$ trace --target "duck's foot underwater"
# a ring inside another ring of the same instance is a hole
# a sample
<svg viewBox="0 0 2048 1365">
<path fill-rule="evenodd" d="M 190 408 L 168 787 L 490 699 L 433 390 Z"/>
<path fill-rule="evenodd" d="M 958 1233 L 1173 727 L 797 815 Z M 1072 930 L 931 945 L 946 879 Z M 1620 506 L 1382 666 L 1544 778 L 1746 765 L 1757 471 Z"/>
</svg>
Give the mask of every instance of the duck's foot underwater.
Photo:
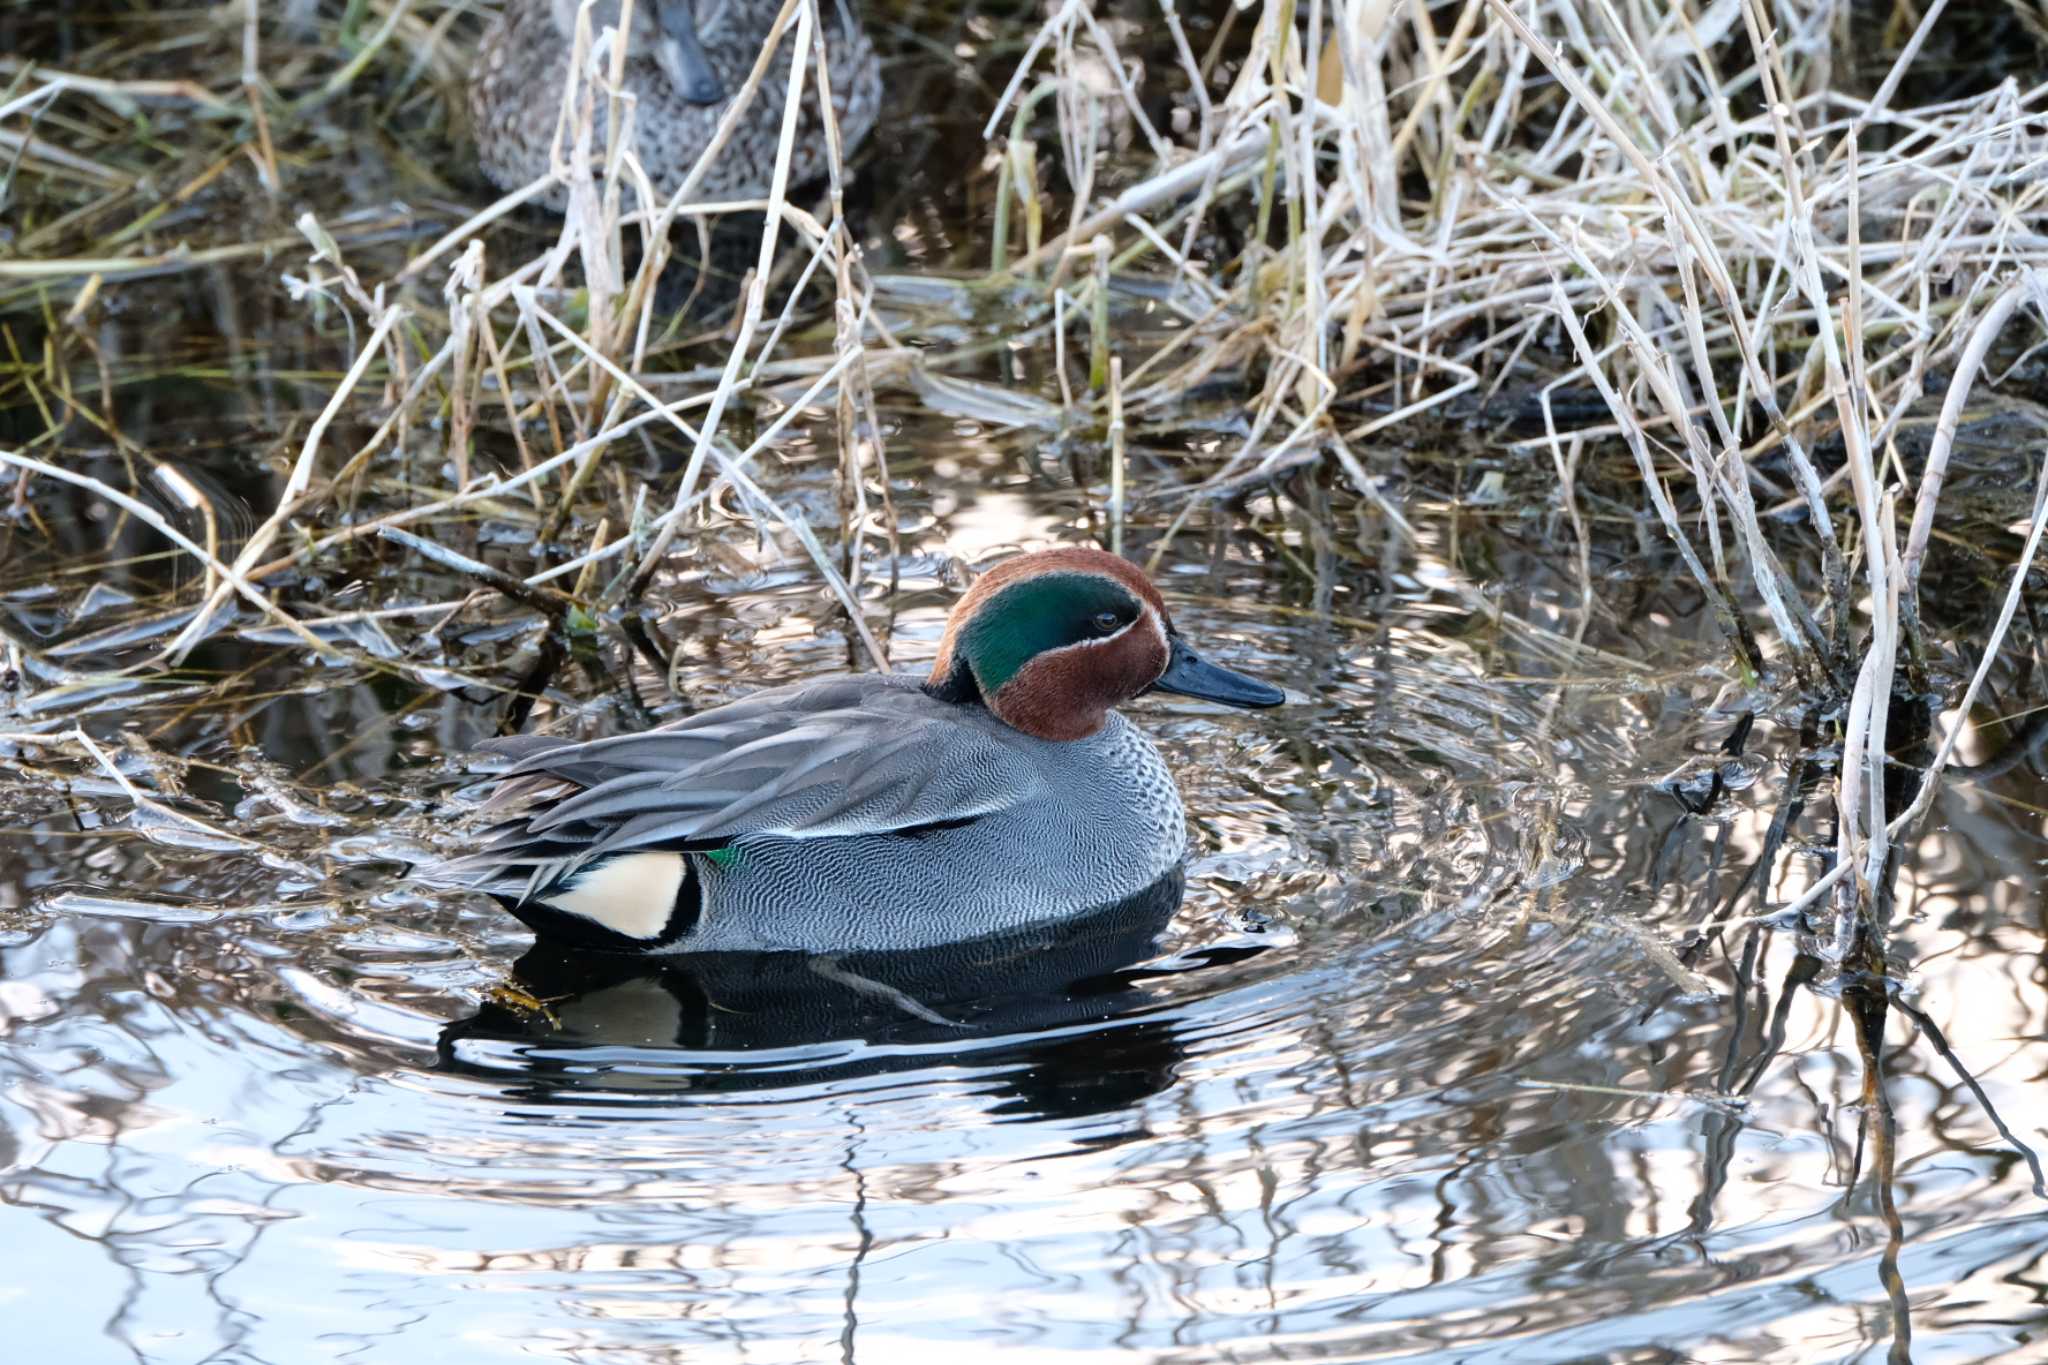
<svg viewBox="0 0 2048 1365">
<path fill-rule="evenodd" d="M 513 978 L 492 984 L 484 992 L 484 999 L 491 1004 L 536 1020 L 541 1020 L 553 1027 L 559 1027 L 561 1022 L 553 1007 L 571 997 L 564 995 L 544 998 L 528 991 Z"/>
</svg>

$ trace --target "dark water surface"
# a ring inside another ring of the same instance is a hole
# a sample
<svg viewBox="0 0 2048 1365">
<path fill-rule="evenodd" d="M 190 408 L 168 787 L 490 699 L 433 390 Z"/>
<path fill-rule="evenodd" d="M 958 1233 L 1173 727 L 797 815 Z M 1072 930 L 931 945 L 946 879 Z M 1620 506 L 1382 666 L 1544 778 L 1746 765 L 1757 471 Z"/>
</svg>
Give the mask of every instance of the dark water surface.
<svg viewBox="0 0 2048 1365">
<path fill-rule="evenodd" d="M 1142 971 L 1039 982 L 1007 965 L 934 1020 L 887 997 L 788 1007 L 788 964 L 719 979 L 520 964 L 541 1014 L 494 995 L 528 940 L 491 905 L 403 887 L 384 837 L 430 831 L 429 807 L 466 787 L 448 760 L 493 714 L 465 695 L 338 678 L 282 647 L 213 697 L 128 700 L 87 727 L 206 757 L 221 826 L 265 851 L 221 850 L 90 782 L 9 781 L 0 884 L 0 1150 L 12 1335 L 38 1358 L 198 1360 L 505 1358 L 756 1360 L 971 1358 L 1610 1360 L 1881 1358 L 1894 1331 L 1880 1263 L 1895 1253 L 1921 1360 L 2039 1359 L 2048 1219 L 2021 1163 L 1922 1035 L 1893 1021 L 1898 1246 L 1889 1240 L 1868 1169 L 1851 1189 L 1862 1079 L 1852 1028 L 1834 1000 L 1788 986 L 1796 935 L 1745 927 L 1684 970 L 1671 949 L 1728 898 L 1761 844 L 1791 738 L 1768 721 L 1735 776 L 1758 779 L 1711 818 L 1691 817 L 1652 783 L 1726 734 L 1707 646 L 1646 629 L 1657 673 L 1484 622 L 1427 549 L 1348 625 L 1301 613 L 1299 580 L 1261 546 L 1227 538 L 1174 552 L 1163 575 L 1185 630 L 1305 698 L 1267 716 L 1140 706 L 1182 778 L 1197 835 L 1187 897 Z M 2023 1138 L 2043 1138 L 2042 838 L 2039 787 L 1946 795 L 1904 879 L 1897 936 L 1917 996 Z M 678 606 L 662 626 L 704 650 L 688 681 L 701 698 L 838 667 L 843 647 L 806 582 L 726 584 L 716 606 Z M 935 555 L 1050 541 L 1062 526 L 997 467 L 906 557 L 898 658 L 929 658 L 941 619 Z M 571 680 L 542 709 L 593 733 L 632 723 L 618 702 Z M 1818 866 L 1791 856 L 1781 895 Z"/>
<path fill-rule="evenodd" d="M 848 665 L 847 635 L 794 546 L 717 517 L 649 594 L 658 665 L 614 624 L 544 674 L 535 618 L 393 553 L 290 589 L 295 608 L 381 667 L 333 664 L 246 617 L 169 680 L 112 679 L 106 662 L 160 645 L 178 567 L 106 509 L 40 481 L 0 529 L 0 625 L 44 662 L 0 701 L 0 1303 L 9 1359 L 148 1362 L 457 1361 L 2037 1361 L 2048 1359 L 2048 1198 L 1983 1101 L 2032 1149 L 2048 1146 L 2048 784 L 2028 768 L 1944 793 L 1901 870 L 1892 934 L 1905 1001 L 1938 1025 L 1981 1098 L 1902 1008 L 1890 1013 L 1883 1070 L 1897 1137 L 1884 1143 L 1850 1011 L 1800 926 L 1748 922 L 1811 883 L 1833 841 L 1823 802 L 1786 803 L 1831 757 L 1790 704 L 1736 682 L 1693 600 L 1624 527 L 1593 561 L 1603 608 L 1582 621 L 1571 541 L 1554 509 L 1416 496 L 1414 542 L 1302 485 L 1204 513 L 1164 547 L 1158 573 L 1181 629 L 1225 663 L 1287 685 L 1296 704 L 1256 715 L 1151 699 L 1133 708 L 1181 776 L 1194 836 L 1184 903 L 1138 907 L 1083 936 L 891 965 L 775 959 L 660 971 L 550 957 L 490 903 L 406 885 L 403 858 L 443 842 L 480 786 L 460 759 L 538 681 L 529 724 L 599 735 Z M 900 668 L 929 661 L 964 564 L 1091 535 L 1107 479 L 1061 440 L 901 404 L 889 430 L 902 542 L 896 590 L 872 564 L 864 591 Z M 264 289 L 266 380 L 209 385 L 203 414 L 169 401 L 169 378 L 124 392 L 125 429 L 202 478 L 224 512 L 268 515 L 274 464 L 326 390 L 274 371 L 346 360 L 340 327 L 315 331 L 258 269 L 149 293 L 207 363 L 242 343 L 205 300 Z M 952 261 L 962 191 L 928 168 L 868 236 L 878 265 L 909 270 Z M 770 491 L 832 525 L 831 414 L 795 427 Z M 79 750 L 46 739 L 76 723 L 165 808 L 140 807 Z M 1203 437 L 1141 433 L 1137 465 L 1173 468 Z M 1699 815 L 1670 794 L 1677 772 L 1720 773 L 1723 792 Z M 1046 397 L 1042 353 L 980 375 Z M 113 480 L 121 464 L 79 430 L 63 450 Z M 1499 443 L 1475 425 L 1448 456 L 1484 468 Z M 1136 557 L 1160 547 L 1172 502 L 1133 525 Z M 140 349 L 164 322 L 131 315 L 105 335 Z M 1781 815 L 1787 839 L 1763 889 L 1748 882 Z M 953 341 L 1005 325 L 960 313 Z"/>
</svg>

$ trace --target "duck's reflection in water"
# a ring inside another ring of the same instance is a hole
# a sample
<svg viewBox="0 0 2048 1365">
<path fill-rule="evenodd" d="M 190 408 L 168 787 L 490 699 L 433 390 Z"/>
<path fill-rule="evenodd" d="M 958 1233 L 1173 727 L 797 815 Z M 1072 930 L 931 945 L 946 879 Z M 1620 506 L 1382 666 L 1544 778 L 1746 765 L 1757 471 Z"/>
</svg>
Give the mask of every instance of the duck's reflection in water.
<svg viewBox="0 0 2048 1365">
<path fill-rule="evenodd" d="M 1081 918 L 1028 931 L 912 952 L 843 954 L 713 954 L 639 958 L 581 953 L 538 944 L 516 963 L 514 986 L 443 1030 L 438 1047 L 442 1069 L 493 1079 L 519 1101 L 571 1103 L 594 1110 L 709 1101 L 722 1094 L 779 1091 L 937 1066 L 978 1070 L 988 1113 L 1010 1121 L 1111 1113 L 1131 1106 L 1168 1086 L 1183 1056 L 1169 1014 L 1147 979 L 1172 968 L 1138 966 L 1157 956 L 1157 939 L 1181 901 L 1184 879 L 1178 868 L 1139 896 Z"/>
</svg>

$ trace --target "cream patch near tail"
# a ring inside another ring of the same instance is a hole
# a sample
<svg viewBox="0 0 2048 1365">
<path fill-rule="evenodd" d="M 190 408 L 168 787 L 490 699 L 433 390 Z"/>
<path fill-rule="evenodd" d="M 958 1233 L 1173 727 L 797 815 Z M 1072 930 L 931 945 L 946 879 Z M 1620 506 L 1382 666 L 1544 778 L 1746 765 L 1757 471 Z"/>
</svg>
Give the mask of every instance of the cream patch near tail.
<svg viewBox="0 0 2048 1365">
<path fill-rule="evenodd" d="M 585 918 L 615 933 L 634 939 L 654 940 L 667 928 L 686 875 L 685 854 L 670 852 L 642 852 L 618 856 L 579 876 L 569 888 L 546 897 L 545 903 L 558 910 Z"/>
</svg>

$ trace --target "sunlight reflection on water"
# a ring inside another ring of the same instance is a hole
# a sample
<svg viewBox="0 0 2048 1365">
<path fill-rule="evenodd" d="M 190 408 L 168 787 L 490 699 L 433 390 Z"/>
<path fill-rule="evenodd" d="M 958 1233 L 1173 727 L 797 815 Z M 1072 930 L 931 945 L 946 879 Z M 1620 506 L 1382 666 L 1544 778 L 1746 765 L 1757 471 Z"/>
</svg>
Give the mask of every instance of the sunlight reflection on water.
<svg viewBox="0 0 2048 1365">
<path fill-rule="evenodd" d="M 448 1353 L 456 1358 L 783 1359 L 919 1359 L 1002 1348 L 1008 1358 L 1618 1360 L 1756 1358 L 1815 1341 L 1833 1359 L 1878 1352 L 1888 1333 L 1869 1180 L 1847 1192 L 1860 1065 L 1834 1002 L 1802 991 L 1778 1014 L 1791 945 L 1779 934 L 1753 962 L 1702 960 L 1715 995 L 1680 993 L 1645 941 L 1670 936 L 1733 887 L 1771 815 L 1758 791 L 1714 821 L 1683 816 L 1652 782 L 1726 727 L 1665 719 L 1631 676 L 1580 668 L 1547 723 L 1540 658 L 1459 640 L 1465 621 L 1425 588 L 1375 603 L 1376 627 L 1325 628 L 1272 613 L 1284 580 L 1240 552 L 1217 581 L 1187 558 L 1165 574 L 1183 627 L 1247 669 L 1286 679 L 1305 703 L 1264 717 L 1140 706 L 1184 780 L 1198 843 L 1188 897 L 1164 939 L 1162 965 L 1078 998 L 991 1008 L 961 1037 L 888 1011 L 811 1035 L 713 985 L 632 973 L 579 986 L 541 1019 L 486 999 L 526 940 L 490 907 L 409 893 L 355 855 L 358 898 L 133 839 L 104 800 L 105 835 L 14 835 L 3 883 L 30 909 L 0 951 L 0 1099 L 16 1301 L 63 1300 L 152 1360 Z M 2038 1279 L 2048 1219 L 1979 1110 L 1925 1045 L 1898 1048 L 1904 1274 L 1925 1358 L 1982 1358 L 2043 1325 Z M 1961 1041 L 2006 1117 L 2039 1135 L 2040 900 L 2006 869 L 2040 861 L 2042 838 L 2006 807 L 1960 790 L 1921 841 L 1902 897 L 1920 1001 Z M 302 862 L 329 855 L 454 779 L 420 763 L 477 727 L 451 696 L 413 742 L 358 744 L 342 773 L 370 797 L 343 829 L 273 817 L 260 832 Z M 970 546 L 1039 539 L 1054 522 L 1010 495 L 958 501 Z M 762 682 L 836 666 L 830 642 L 797 631 L 762 659 Z M 316 757 L 333 694 L 305 701 L 270 756 L 300 765 Z M 803 591 L 767 580 L 728 611 L 678 613 L 670 627 L 709 630 Z M 1775 1030 L 1785 1040 L 1740 1109 L 1685 1097 L 1738 1087 Z M 937 616 L 905 615 L 904 664 L 930 653 Z M 55 1351 L 71 1323 L 33 1314 L 16 1339 Z M 355 693 L 358 735 L 379 723 Z"/>
<path fill-rule="evenodd" d="M 1858 1140 L 1864 1068 L 1838 1000 L 1804 987 L 1796 933 L 1739 926 L 1680 961 L 1694 925 L 1764 903 L 1742 880 L 1764 846 L 1798 746 L 1798 716 L 1767 714 L 1710 816 L 1687 815 L 1666 790 L 1715 776 L 1742 706 L 1695 605 L 1632 545 L 1596 561 L 1614 618 L 1579 622 L 1572 556 L 1512 509 L 1432 508 L 1412 548 L 1355 508 L 1305 529 L 1301 509 L 1265 491 L 1194 517 L 1159 566 L 1178 624 L 1227 662 L 1287 686 L 1296 704 L 1255 716 L 1149 700 L 1134 708 L 1182 780 L 1194 839 L 1185 904 L 1141 951 L 1009 958 L 932 1007 L 944 1024 L 769 963 L 746 976 L 578 971 L 530 954 L 527 935 L 492 906 L 403 884 L 398 861 L 432 846 L 476 785 L 456 759 L 505 715 L 501 686 L 529 666 L 532 618 L 485 603 L 430 637 L 472 586 L 411 565 L 298 586 L 313 601 L 389 598 L 407 614 L 326 628 L 378 659 L 417 647 L 432 665 L 401 676 L 327 665 L 252 618 L 175 685 L 81 675 L 0 707 L 0 730 L 73 724 L 159 755 L 226 834 L 262 844 L 262 857 L 145 817 L 93 766 L 0 744 L 0 1302 L 17 1359 L 273 1362 L 368 1360 L 1180 1362 L 1391 1359 L 1441 1362 L 1882 1360 L 1893 1344 L 1884 1211 Z M 1894 936 L 1910 987 L 2021 1139 L 2048 1146 L 2044 786 L 2024 772 L 1945 794 L 1905 864 Z M 2048 1200 L 1924 1032 L 1891 1016 L 1901 1276 L 1919 1361 L 2040 1360 L 2048 1334 Z M 277 476 L 258 459 L 317 413 L 345 354 L 279 292 L 271 263 L 141 295 L 100 342 L 118 354 L 172 352 L 228 382 L 145 375 L 120 392 L 127 437 L 215 470 L 232 524 L 269 512 Z M 1013 430 L 911 403 L 886 413 L 903 536 L 898 593 L 872 561 L 865 591 L 899 668 L 928 663 L 967 565 L 1010 549 L 1103 536 L 1104 473 L 1073 478 L 1074 432 Z M 849 644 L 796 550 L 717 511 L 652 594 L 689 705 L 848 667 Z M 163 639 L 161 564 L 40 482 L 26 496 L 64 562 L 0 558 L 0 619 L 34 639 Z M 586 735 L 631 729 L 685 704 L 612 635 L 553 676 L 529 723 Z M 909 167 L 905 206 L 870 235 L 877 270 L 967 251 L 956 157 L 904 155 L 883 128 L 876 165 Z M 794 426 L 771 482 L 822 527 L 836 521 L 830 414 Z M 905 333 L 1007 339 L 1008 319 L 975 319 L 956 286 L 898 280 L 882 293 Z M 1229 398 L 1133 445 L 1163 486 L 1240 418 Z M 1793 824 L 1769 903 L 1806 886 L 1831 835 L 1812 810 Z M 1055 394 L 1042 346 L 1013 345 L 984 378 L 1043 409 Z M 1132 520 L 1132 557 L 1149 555 L 1176 503 Z M 483 527 L 486 545 L 525 547 L 531 527 Z M 979 149 L 977 93 L 951 113 Z"/>
</svg>

